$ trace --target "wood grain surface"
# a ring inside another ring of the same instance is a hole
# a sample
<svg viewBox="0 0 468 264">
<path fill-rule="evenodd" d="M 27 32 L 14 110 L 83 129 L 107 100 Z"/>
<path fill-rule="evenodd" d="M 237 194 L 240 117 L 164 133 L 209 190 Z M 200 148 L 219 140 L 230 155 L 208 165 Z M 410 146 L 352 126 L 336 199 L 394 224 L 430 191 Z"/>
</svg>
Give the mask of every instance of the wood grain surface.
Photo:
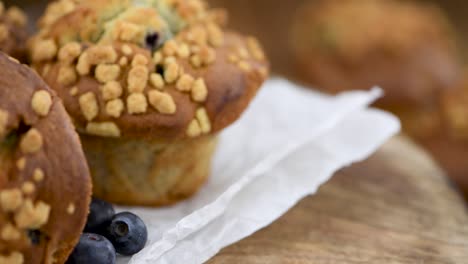
<svg viewBox="0 0 468 264">
<path fill-rule="evenodd" d="M 396 263 L 429 264 L 468 263 L 468 214 L 460 197 L 447 180 L 443 173 L 422 150 L 403 137 L 397 137 L 389 142 L 367 161 L 352 166 L 337 173 L 332 180 L 321 188 L 317 195 L 306 198 L 272 225 L 225 249 L 207 263 L 213 264 L 260 263 L 311 264 Z"/>
</svg>

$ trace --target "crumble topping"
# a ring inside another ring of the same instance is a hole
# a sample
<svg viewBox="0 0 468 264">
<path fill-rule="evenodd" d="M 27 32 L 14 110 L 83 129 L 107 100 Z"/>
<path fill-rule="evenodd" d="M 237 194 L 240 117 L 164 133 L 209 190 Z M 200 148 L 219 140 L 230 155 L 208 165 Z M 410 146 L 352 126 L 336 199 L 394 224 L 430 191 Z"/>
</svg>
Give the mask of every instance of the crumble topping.
<svg viewBox="0 0 468 264">
<path fill-rule="evenodd" d="M 18 159 L 16 163 L 17 168 L 20 170 L 20 171 L 25 169 L 26 165 L 26 159 L 27 158 L 23 157 L 19 159 Z"/>
<path fill-rule="evenodd" d="M 74 60 L 78 58 L 81 53 L 82 49 L 80 44 L 76 42 L 72 42 L 64 45 L 60 50 L 58 55 L 58 59 L 63 62 L 67 64 L 71 64 Z"/>
<path fill-rule="evenodd" d="M 164 86 L 165 86 L 165 82 L 163 78 L 160 74 L 156 73 L 152 73 L 150 76 L 150 82 L 152 86 L 158 89 L 163 90 Z"/>
<path fill-rule="evenodd" d="M 201 132 L 205 134 L 210 132 L 211 130 L 211 124 L 205 108 L 199 108 L 196 112 L 196 118 L 200 126 L 201 130 Z"/>
<path fill-rule="evenodd" d="M 93 120 L 98 114 L 99 112 L 99 108 L 95 94 L 91 92 L 87 92 L 79 97 L 79 102 L 81 110 L 86 119 L 89 121 Z"/>
<path fill-rule="evenodd" d="M 33 173 L 33 177 L 34 181 L 39 182 L 43 181 L 45 176 L 44 171 L 42 169 L 38 168 L 36 168 Z"/>
<path fill-rule="evenodd" d="M 33 183 L 29 181 L 25 181 L 22 185 L 21 189 L 23 193 L 27 195 L 28 194 L 32 194 L 35 190 L 36 189 L 34 183 Z"/>
<path fill-rule="evenodd" d="M 24 262 L 24 257 L 22 253 L 18 252 L 14 251 L 16 252 L 13 252 L 7 256 L 3 255 L 0 255 L 0 264 L 23 264 Z"/>
<path fill-rule="evenodd" d="M 116 118 L 120 117 L 122 113 L 124 110 L 124 102 L 120 99 L 114 99 L 106 103 L 106 112 L 108 115 L 113 117 Z"/>
<path fill-rule="evenodd" d="M 139 93 L 143 92 L 143 91 L 147 85 L 148 81 L 148 77 L 149 71 L 147 67 L 143 65 L 137 65 L 133 67 L 132 68 L 128 75 L 128 91 L 131 93 Z"/>
<path fill-rule="evenodd" d="M 32 55 L 32 59 L 35 61 L 44 61 L 53 59 L 56 56 L 57 52 L 57 48 L 58 48 L 56 44 L 53 40 L 49 39 L 45 40 L 41 40 L 36 43 L 33 49 Z"/>
<path fill-rule="evenodd" d="M 73 215 L 76 209 L 75 205 L 73 204 L 75 203 L 70 203 L 67 208 L 67 212 L 69 215 Z"/>
<path fill-rule="evenodd" d="M 187 135 L 190 137 L 197 137 L 201 135 L 201 129 L 200 125 L 198 121 L 194 119 L 190 122 L 188 127 L 187 130 Z"/>
<path fill-rule="evenodd" d="M 78 94 L 79 90 L 77 86 L 75 86 L 71 88 L 70 91 L 70 95 L 72 96 L 76 96 Z"/>
<path fill-rule="evenodd" d="M 99 64 L 96 68 L 95 72 L 96 78 L 99 82 L 104 83 L 117 80 L 120 74 L 120 66 L 116 64 Z"/>
<path fill-rule="evenodd" d="M 42 148 L 43 143 L 43 139 L 41 134 L 37 129 L 33 128 L 31 128 L 22 138 L 20 144 L 20 148 L 23 153 L 34 153 L 38 151 Z"/>
<path fill-rule="evenodd" d="M 127 98 L 127 108 L 129 113 L 132 114 L 142 114 L 146 112 L 148 106 L 146 96 L 142 93 L 131 93 Z"/>
<path fill-rule="evenodd" d="M 65 66 L 61 66 L 58 73 L 57 82 L 60 84 L 67 86 L 74 84 L 77 80 L 78 77 L 74 67 L 70 65 L 63 65 Z"/>
<path fill-rule="evenodd" d="M 17 240 L 21 237 L 21 233 L 16 227 L 9 223 L 7 223 L 2 229 L 0 235 L 3 240 L 8 241 L 12 241 Z"/>
<path fill-rule="evenodd" d="M 47 116 L 49 112 L 52 105 L 52 100 L 51 96 L 48 91 L 43 90 L 39 90 L 41 91 L 36 91 L 33 95 L 31 103 L 33 110 L 40 116 Z"/>
<path fill-rule="evenodd" d="M 102 86 L 101 89 L 103 99 L 107 101 L 110 100 L 117 99 L 122 96 L 123 90 L 119 82 L 115 81 L 111 81 Z"/>
<path fill-rule="evenodd" d="M 170 83 L 168 84 L 173 83 L 178 79 L 180 71 L 179 65 L 174 61 L 169 61 L 166 66 L 166 68 L 164 72 L 164 78 L 165 82 Z"/>
<path fill-rule="evenodd" d="M 6 12 L 6 16 L 12 21 L 19 26 L 23 26 L 22 27 L 26 26 L 28 20 L 26 14 L 19 8 L 15 6 L 11 6 Z"/>
<path fill-rule="evenodd" d="M 47 204 L 41 201 L 39 201 L 34 205 L 32 200 L 28 198 L 24 202 L 15 214 L 15 222 L 17 227 L 23 229 L 37 229 L 47 223 L 51 209 L 50 205 Z"/>
<path fill-rule="evenodd" d="M 176 112 L 177 107 L 173 99 L 169 94 L 156 90 L 152 90 L 148 92 L 148 98 L 151 105 L 159 112 L 163 114 L 172 114 Z"/>
<path fill-rule="evenodd" d="M 189 92 L 192 88 L 193 85 L 195 81 L 194 77 L 188 74 L 183 74 L 179 79 L 176 84 L 176 88 L 180 91 L 185 92 Z"/>
<path fill-rule="evenodd" d="M 4 190 L 0 191 L 0 203 L 2 208 L 5 212 L 9 212 L 14 211 L 20 207 L 22 205 L 23 201 L 23 196 L 20 190 L 18 189 L 13 189 L 9 190 Z"/>
<path fill-rule="evenodd" d="M 92 122 L 87 124 L 86 130 L 89 134 L 106 137 L 120 137 L 120 130 L 116 124 L 112 122 L 94 123 Z"/>
<path fill-rule="evenodd" d="M 193 100 L 197 102 L 204 102 L 206 99 L 208 95 L 208 90 L 204 80 L 205 79 L 199 78 L 194 82 L 193 87 L 191 90 L 191 95 Z"/>
</svg>

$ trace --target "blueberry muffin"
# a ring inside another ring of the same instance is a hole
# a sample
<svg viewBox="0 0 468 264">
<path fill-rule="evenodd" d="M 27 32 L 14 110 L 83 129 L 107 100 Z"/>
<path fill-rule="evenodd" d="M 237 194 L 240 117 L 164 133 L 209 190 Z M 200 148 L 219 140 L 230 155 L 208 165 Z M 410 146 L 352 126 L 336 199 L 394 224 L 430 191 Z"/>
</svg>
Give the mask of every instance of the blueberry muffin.
<svg viewBox="0 0 468 264">
<path fill-rule="evenodd" d="M 1 53 L 0 54 L 0 135 L 0 263 L 23 264 L 64 263 L 78 241 L 87 218 L 91 193 L 91 180 L 83 151 L 71 121 L 58 97 L 32 70 Z"/>
<path fill-rule="evenodd" d="M 240 117 L 269 73 L 268 65 L 261 47 L 256 39 L 225 30 L 226 16 L 223 10 L 209 9 L 205 2 L 198 0 L 84 0 L 80 1 L 62 0 L 50 4 L 39 23 L 41 31 L 32 39 L 31 56 L 35 68 L 62 99 L 79 132 L 92 174 L 94 186 L 94 193 L 97 197 L 120 204 L 156 206 L 170 204 L 190 196 L 198 190 L 210 173 L 210 163 L 216 144 L 217 133 Z"/>
<path fill-rule="evenodd" d="M 438 8 L 429 4 L 422 4 L 408 1 L 382 0 L 348 0 L 344 1 L 332 0 L 307 2 L 298 12 L 292 31 L 291 44 L 297 71 L 301 79 L 308 82 L 318 89 L 334 93 L 354 89 L 367 89 L 375 85 L 382 86 L 386 95 L 378 101 L 377 105 L 398 114 L 402 119 L 404 128 L 411 133 L 423 136 L 427 133 L 431 133 L 439 124 L 439 117 L 432 115 L 438 111 L 437 103 L 442 92 L 453 87 L 460 77 L 460 65 L 454 35 L 446 18 Z"/>
<path fill-rule="evenodd" d="M 22 10 L 15 6 L 12 6 L 6 9 L 2 1 L 0 1 L 0 50 L 18 59 L 23 60 L 26 58 L 26 42 L 28 37 L 27 28 L 27 17 Z"/>
</svg>

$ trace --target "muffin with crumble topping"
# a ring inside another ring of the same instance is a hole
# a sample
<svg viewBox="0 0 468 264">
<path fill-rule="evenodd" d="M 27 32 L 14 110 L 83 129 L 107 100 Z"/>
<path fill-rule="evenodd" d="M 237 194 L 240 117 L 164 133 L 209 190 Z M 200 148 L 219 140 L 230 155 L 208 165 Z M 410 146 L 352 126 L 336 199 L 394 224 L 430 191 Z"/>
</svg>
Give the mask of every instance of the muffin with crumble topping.
<svg viewBox="0 0 468 264">
<path fill-rule="evenodd" d="M 16 60 L 0 52 L 0 123 L 0 264 L 28 264 L 65 263 L 79 239 L 86 222 L 91 198 L 91 179 L 85 157 L 78 136 L 68 115 L 61 101 L 36 73 L 26 66 L 19 64 Z"/>
<path fill-rule="evenodd" d="M 31 57 L 34 66 L 52 88 L 56 90 L 62 99 L 80 134 L 93 178 L 94 194 L 103 199 L 120 204 L 157 206 L 170 204 L 190 196 L 197 191 L 209 175 L 211 158 L 215 149 L 217 133 L 240 117 L 268 75 L 268 65 L 261 47 L 256 39 L 225 30 L 226 15 L 223 10 L 210 9 L 203 0 L 143 0 L 139 1 L 121 0 L 61 0 L 50 4 L 39 23 L 40 31 L 32 40 Z"/>
<path fill-rule="evenodd" d="M 441 10 L 433 4 L 393 0 L 320 0 L 308 1 L 298 12 L 292 29 L 291 44 L 295 64 L 300 78 L 325 91 L 334 93 L 354 89 L 367 89 L 376 85 L 381 86 L 386 95 L 377 102 L 377 106 L 394 112 L 401 118 L 405 131 L 418 137 L 426 137 L 436 131 L 441 121 L 438 115 L 438 102 L 441 94 L 455 86 L 461 75 L 461 65 L 453 30 L 447 18 Z"/>
</svg>

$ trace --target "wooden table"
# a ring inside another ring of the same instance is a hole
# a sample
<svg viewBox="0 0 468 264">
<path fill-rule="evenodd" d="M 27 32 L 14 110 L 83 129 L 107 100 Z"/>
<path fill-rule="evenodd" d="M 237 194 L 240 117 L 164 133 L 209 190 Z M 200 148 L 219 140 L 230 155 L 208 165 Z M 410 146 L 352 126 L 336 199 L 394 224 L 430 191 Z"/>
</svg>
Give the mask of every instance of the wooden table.
<svg viewBox="0 0 468 264">
<path fill-rule="evenodd" d="M 443 173 L 422 150 L 403 137 L 397 137 L 389 142 L 368 160 L 345 169 L 337 173 L 332 180 L 321 188 L 317 195 L 305 199 L 272 225 L 225 249 L 208 263 L 213 264 L 250 263 L 292 263 L 330 264 L 377 263 L 404 263 L 419 264 L 468 263 L 468 214 L 460 196 L 447 180 Z"/>
</svg>

